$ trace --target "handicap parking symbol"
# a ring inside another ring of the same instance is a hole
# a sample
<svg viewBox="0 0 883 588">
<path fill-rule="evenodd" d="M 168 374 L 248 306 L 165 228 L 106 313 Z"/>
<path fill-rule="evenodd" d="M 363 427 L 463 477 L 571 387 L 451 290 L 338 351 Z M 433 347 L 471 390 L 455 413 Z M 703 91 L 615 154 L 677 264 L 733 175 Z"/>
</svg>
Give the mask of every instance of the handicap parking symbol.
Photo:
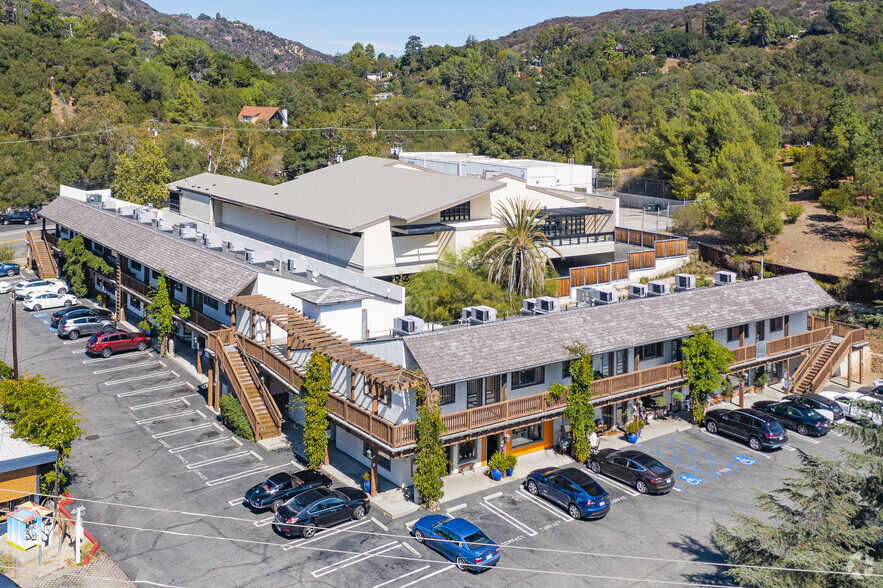
<svg viewBox="0 0 883 588">
<path fill-rule="evenodd" d="M 744 465 L 751 465 L 756 463 L 756 460 L 755 460 L 743 455 L 736 455 L 733 459 Z"/>
<path fill-rule="evenodd" d="M 704 480 L 695 476 L 689 474 L 685 474 L 678 477 L 691 485 L 696 485 L 700 484 L 704 482 Z"/>
</svg>

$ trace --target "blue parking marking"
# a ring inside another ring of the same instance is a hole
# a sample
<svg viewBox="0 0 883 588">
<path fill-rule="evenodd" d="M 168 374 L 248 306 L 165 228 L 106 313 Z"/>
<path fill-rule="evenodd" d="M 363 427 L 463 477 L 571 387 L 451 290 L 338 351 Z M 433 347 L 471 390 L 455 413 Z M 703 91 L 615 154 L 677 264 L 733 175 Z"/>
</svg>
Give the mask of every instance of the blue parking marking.
<svg viewBox="0 0 883 588">
<path fill-rule="evenodd" d="M 736 455 L 733 459 L 744 465 L 751 465 L 756 463 L 756 460 L 755 460 L 743 455 Z"/>
<path fill-rule="evenodd" d="M 653 445 L 656 454 L 662 457 L 669 457 L 662 449 L 670 451 L 671 457 L 677 463 L 702 475 L 714 478 L 738 470 L 739 466 L 683 444 L 669 439 L 668 443 L 669 447 L 660 447 L 658 443 L 654 438 Z M 644 448 L 643 444 L 638 443 L 640 447 Z"/>
<path fill-rule="evenodd" d="M 685 474 L 678 477 L 683 480 L 689 484 L 694 486 L 700 484 L 704 482 L 704 480 L 695 476 L 688 474 Z"/>
<path fill-rule="evenodd" d="M 38 314 L 33 314 L 30 316 L 34 316 L 32 317 L 37 318 L 49 316 L 49 313 L 42 313 Z"/>
</svg>

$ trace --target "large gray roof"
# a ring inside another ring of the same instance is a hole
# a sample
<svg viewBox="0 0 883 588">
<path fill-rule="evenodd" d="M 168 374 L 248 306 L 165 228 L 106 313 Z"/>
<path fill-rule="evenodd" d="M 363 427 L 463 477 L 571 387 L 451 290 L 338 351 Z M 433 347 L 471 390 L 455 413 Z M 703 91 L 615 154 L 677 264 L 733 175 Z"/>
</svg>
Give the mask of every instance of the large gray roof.
<svg viewBox="0 0 883 588">
<path fill-rule="evenodd" d="M 357 232 L 389 218 L 400 219 L 410 223 L 483 194 L 504 188 L 505 184 L 496 181 L 447 175 L 419 168 L 393 160 L 362 156 L 340 164 L 320 169 L 275 186 L 209 173 L 205 173 L 170 183 L 169 188 L 176 191 L 183 189 L 292 218 L 301 219 L 348 232 Z"/>
<path fill-rule="evenodd" d="M 510 319 L 487 325 L 452 328 L 404 338 L 405 345 L 433 386 L 529 368 L 565 360 L 571 357 L 563 347 L 578 341 L 585 344 L 594 354 L 691 335 L 690 325 L 703 324 L 713 331 L 778 316 L 831 306 L 837 303 L 805 273 L 780 277 L 696 290 L 663 297 L 627 301 L 613 305 L 574 309 L 554 314 Z"/>
<path fill-rule="evenodd" d="M 137 223 L 116 214 L 68 197 L 58 197 L 40 211 L 41 215 L 113 250 L 137 262 L 159 271 L 163 269 L 168 276 L 218 300 L 225 301 L 241 293 L 258 275 L 258 270 L 244 263 L 229 259 L 198 246 Z"/>
</svg>

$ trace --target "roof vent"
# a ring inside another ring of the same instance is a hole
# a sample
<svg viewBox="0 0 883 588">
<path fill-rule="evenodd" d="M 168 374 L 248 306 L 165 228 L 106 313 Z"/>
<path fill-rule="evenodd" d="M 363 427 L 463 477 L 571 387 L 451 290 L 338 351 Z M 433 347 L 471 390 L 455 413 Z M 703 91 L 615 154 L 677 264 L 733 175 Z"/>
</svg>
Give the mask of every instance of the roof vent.
<svg viewBox="0 0 883 588">
<path fill-rule="evenodd" d="M 156 228 L 161 231 L 167 232 L 171 232 L 173 229 L 173 224 L 171 220 L 167 219 L 157 219 L 156 224 Z"/>
<path fill-rule="evenodd" d="M 231 252 L 243 252 L 245 248 L 243 241 L 229 241 L 226 243 L 227 249 Z"/>
<path fill-rule="evenodd" d="M 107 210 L 111 210 L 115 211 L 117 207 L 115 202 L 111 200 L 105 200 L 101 202 L 101 208 Z"/>
<path fill-rule="evenodd" d="M 307 260 L 302 257 L 297 258 L 291 258 L 287 260 L 288 272 L 294 274 L 301 274 L 305 275 L 307 272 Z"/>
<path fill-rule="evenodd" d="M 619 300 L 618 292 L 612 288 L 600 287 L 583 286 L 576 288 L 578 306 L 590 306 L 616 304 Z"/>
<path fill-rule="evenodd" d="M 714 277 L 714 282 L 715 286 L 719 286 L 730 285 L 736 283 L 736 273 L 729 271 L 722 270 L 715 272 Z"/>
<path fill-rule="evenodd" d="M 246 251 L 246 261 L 251 264 L 258 265 L 267 263 L 273 261 L 273 251 Z"/>
<path fill-rule="evenodd" d="M 536 310 L 536 298 L 525 298 L 523 300 L 522 307 L 521 311 L 523 315 L 531 315 L 535 314 Z"/>
<path fill-rule="evenodd" d="M 695 276 L 691 274 L 686 274 L 680 273 L 675 275 L 675 291 L 681 291 L 692 290 L 696 288 L 696 280 Z"/>
<path fill-rule="evenodd" d="M 628 299 L 646 298 L 648 294 L 648 290 L 647 285 L 638 283 L 640 284 L 630 284 L 629 286 Z"/>
<path fill-rule="evenodd" d="M 195 227 L 181 226 L 179 229 L 180 239 L 196 239 L 197 236 Z"/>
<path fill-rule="evenodd" d="M 134 217 L 135 213 L 135 206 L 121 206 L 117 211 L 120 216 Z"/>
<path fill-rule="evenodd" d="M 648 291 L 648 297 L 655 297 L 667 295 L 671 293 L 670 284 L 666 282 L 662 281 L 651 281 L 647 283 Z"/>
<path fill-rule="evenodd" d="M 415 316 L 409 315 L 406 316 L 394 318 L 394 324 L 393 329 L 396 334 L 403 336 L 422 333 L 425 327 L 425 324 L 423 320 Z"/>
<path fill-rule="evenodd" d="M 536 305 L 535 310 L 536 314 L 552 314 L 560 311 L 560 302 L 557 298 L 546 296 L 536 298 Z"/>
<path fill-rule="evenodd" d="M 222 247 L 222 241 L 219 235 L 213 234 L 203 234 L 203 241 L 206 248 L 212 249 L 216 249 L 220 250 Z"/>
<path fill-rule="evenodd" d="M 497 311 L 493 307 L 483 306 L 473 306 L 462 308 L 461 318 L 460 322 L 464 324 L 486 324 L 495 322 Z"/>
</svg>

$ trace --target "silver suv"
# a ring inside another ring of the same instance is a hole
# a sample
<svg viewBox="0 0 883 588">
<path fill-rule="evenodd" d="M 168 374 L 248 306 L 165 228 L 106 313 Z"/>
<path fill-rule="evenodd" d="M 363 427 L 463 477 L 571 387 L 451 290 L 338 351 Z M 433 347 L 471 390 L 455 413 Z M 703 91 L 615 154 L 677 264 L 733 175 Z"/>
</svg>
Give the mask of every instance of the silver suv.
<svg viewBox="0 0 883 588">
<path fill-rule="evenodd" d="M 58 334 L 73 340 L 77 339 L 82 335 L 88 335 L 100 332 L 109 332 L 115 330 L 116 326 L 116 321 L 111 318 L 93 316 L 89 315 L 65 319 L 63 318 L 58 325 Z"/>
</svg>

